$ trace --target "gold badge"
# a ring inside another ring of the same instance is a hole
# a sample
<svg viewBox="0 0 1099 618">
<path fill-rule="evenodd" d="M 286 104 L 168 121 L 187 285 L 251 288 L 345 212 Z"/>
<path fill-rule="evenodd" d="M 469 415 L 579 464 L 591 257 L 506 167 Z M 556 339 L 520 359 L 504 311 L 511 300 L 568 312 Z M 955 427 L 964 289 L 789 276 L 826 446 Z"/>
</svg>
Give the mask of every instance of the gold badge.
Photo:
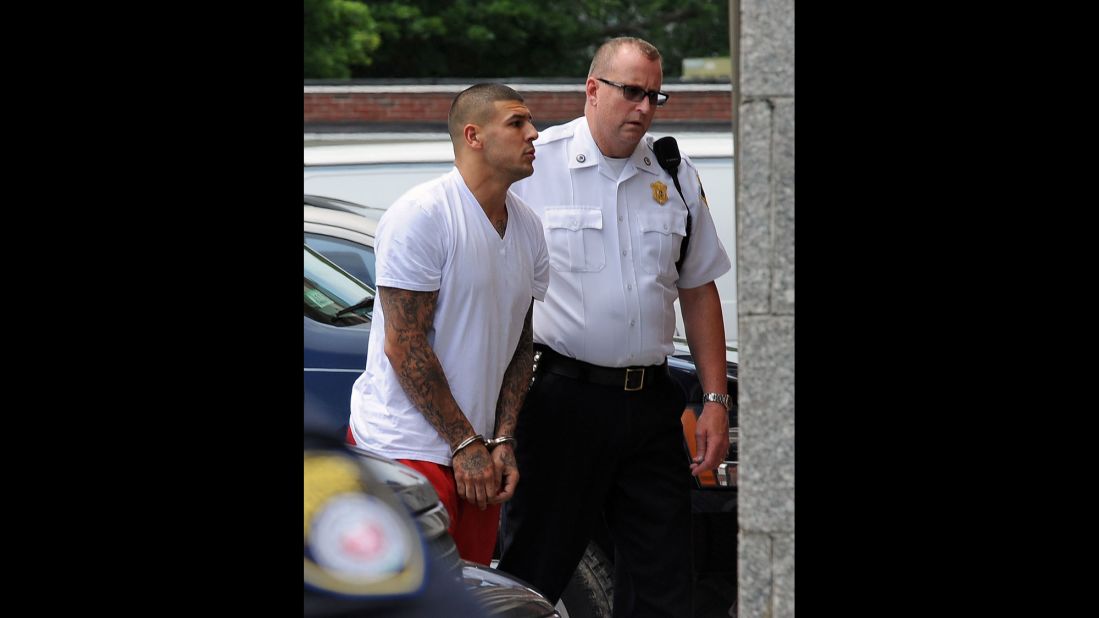
<svg viewBox="0 0 1099 618">
<path fill-rule="evenodd" d="M 668 201 L 667 185 L 659 181 L 657 181 L 651 184 L 653 199 L 658 202 L 661 207 Z"/>
</svg>

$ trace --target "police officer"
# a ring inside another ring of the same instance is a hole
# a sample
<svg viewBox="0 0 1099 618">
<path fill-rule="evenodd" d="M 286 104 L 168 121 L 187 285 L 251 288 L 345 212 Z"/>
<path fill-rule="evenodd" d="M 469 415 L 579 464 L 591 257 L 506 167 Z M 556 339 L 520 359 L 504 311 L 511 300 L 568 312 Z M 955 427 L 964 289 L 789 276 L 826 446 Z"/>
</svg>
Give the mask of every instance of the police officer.
<svg viewBox="0 0 1099 618">
<path fill-rule="evenodd" d="M 512 187 L 540 216 L 550 254 L 553 284 L 532 317 L 538 370 L 518 421 L 516 450 L 522 481 L 504 513 L 502 569 L 528 581 L 556 603 L 585 549 L 598 518 L 605 517 L 616 552 L 614 615 L 684 616 L 691 605 L 689 474 L 715 468 L 728 449 L 725 340 L 720 301 L 714 280 L 732 267 L 707 206 L 697 171 L 685 156 L 678 170 L 682 198 L 670 174 L 659 166 L 648 130 L 657 108 L 663 104 L 661 55 L 655 47 L 639 38 L 610 39 L 596 51 L 586 82 L 584 117 L 541 131 L 534 174 Z M 698 366 L 706 401 L 696 432 L 698 458 L 691 461 L 682 446 L 683 393 L 667 374 L 666 356 L 673 352 L 676 296 L 680 299 L 688 343 Z M 691 222 L 686 254 L 679 269 L 676 263 L 687 234 L 688 209 Z"/>
</svg>

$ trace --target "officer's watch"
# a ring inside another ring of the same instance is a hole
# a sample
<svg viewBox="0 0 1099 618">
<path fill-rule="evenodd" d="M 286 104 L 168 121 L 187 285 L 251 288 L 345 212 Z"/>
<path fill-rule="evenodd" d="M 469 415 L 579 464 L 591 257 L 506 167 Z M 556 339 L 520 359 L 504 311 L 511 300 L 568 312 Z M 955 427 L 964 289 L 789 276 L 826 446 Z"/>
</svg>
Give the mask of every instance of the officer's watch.
<svg viewBox="0 0 1099 618">
<path fill-rule="evenodd" d="M 729 394 L 720 394 L 712 392 L 703 393 L 702 400 L 704 403 L 710 401 L 722 404 L 728 412 L 731 406 L 731 399 Z"/>
</svg>

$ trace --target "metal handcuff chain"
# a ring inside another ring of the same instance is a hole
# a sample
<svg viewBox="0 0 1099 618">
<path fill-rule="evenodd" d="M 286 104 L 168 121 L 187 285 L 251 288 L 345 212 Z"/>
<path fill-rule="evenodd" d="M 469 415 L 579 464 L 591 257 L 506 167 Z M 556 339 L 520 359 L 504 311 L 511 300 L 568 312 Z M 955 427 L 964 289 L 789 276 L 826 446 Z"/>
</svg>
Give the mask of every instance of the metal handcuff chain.
<svg viewBox="0 0 1099 618">
<path fill-rule="evenodd" d="M 480 434 L 475 434 L 465 439 L 454 448 L 451 454 L 452 458 L 460 451 L 474 442 L 481 441 L 489 451 L 493 450 L 496 446 L 510 442 L 514 446 L 517 442 L 513 436 L 500 436 L 496 438 L 485 438 Z"/>
<path fill-rule="evenodd" d="M 516 439 L 512 436 L 500 436 L 493 439 L 484 439 L 484 442 L 487 448 L 491 451 L 497 446 L 511 442 L 513 445 L 517 443 Z"/>
</svg>

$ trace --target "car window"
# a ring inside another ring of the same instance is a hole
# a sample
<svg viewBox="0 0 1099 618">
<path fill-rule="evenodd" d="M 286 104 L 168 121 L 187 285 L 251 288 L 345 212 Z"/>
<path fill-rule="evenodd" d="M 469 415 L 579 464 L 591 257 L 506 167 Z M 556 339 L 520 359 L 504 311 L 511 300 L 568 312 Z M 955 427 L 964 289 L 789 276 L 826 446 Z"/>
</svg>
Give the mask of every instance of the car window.
<svg viewBox="0 0 1099 618">
<path fill-rule="evenodd" d="M 375 297 L 375 291 L 371 288 L 337 267 L 321 255 L 306 246 L 304 250 L 304 309 L 305 315 L 318 322 L 340 326 L 368 322 L 372 314 L 372 305 L 366 304 L 361 308 L 341 315 L 341 311 Z"/>
<path fill-rule="evenodd" d="M 305 231 L 304 236 L 305 244 L 333 262 L 338 266 L 362 282 L 373 288 L 376 284 L 375 256 L 373 248 L 354 242 L 325 235 Z"/>
</svg>

